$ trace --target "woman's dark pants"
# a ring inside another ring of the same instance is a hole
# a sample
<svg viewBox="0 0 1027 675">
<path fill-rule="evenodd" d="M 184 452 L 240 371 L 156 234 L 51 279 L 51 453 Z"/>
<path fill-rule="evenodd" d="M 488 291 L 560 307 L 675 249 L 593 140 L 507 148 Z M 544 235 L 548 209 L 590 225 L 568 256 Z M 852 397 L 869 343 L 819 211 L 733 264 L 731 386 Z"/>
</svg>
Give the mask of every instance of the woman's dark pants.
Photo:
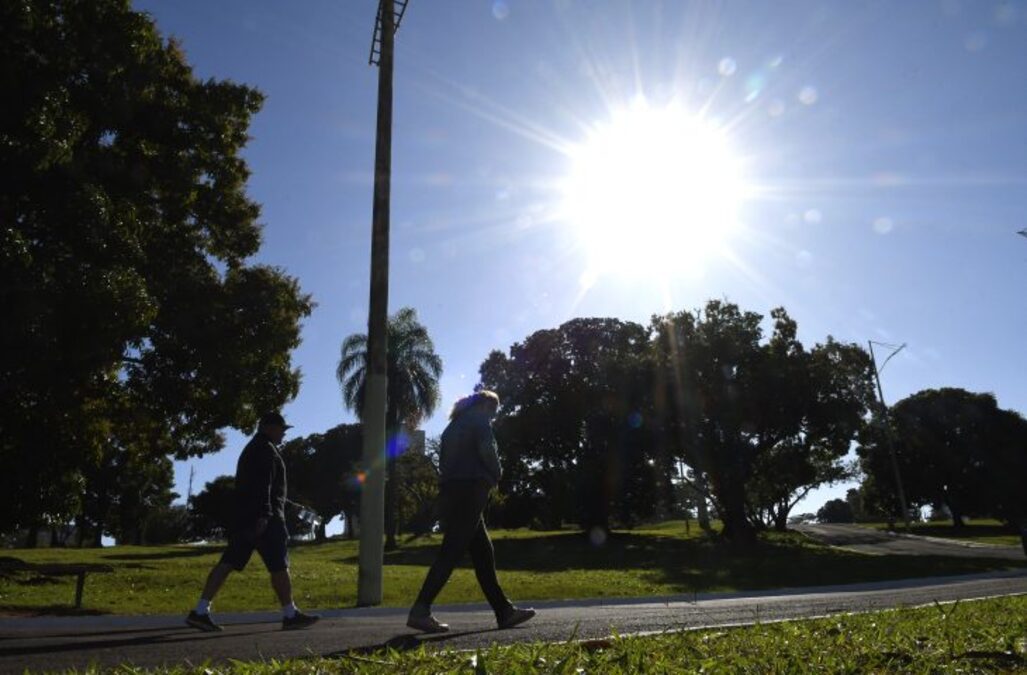
<svg viewBox="0 0 1027 675">
<path fill-rule="evenodd" d="M 410 614 L 423 615 L 430 613 L 430 607 L 467 551 L 470 552 L 478 582 L 487 600 L 498 618 L 504 617 L 512 608 L 512 604 L 502 591 L 496 576 L 494 550 L 485 525 L 483 514 L 488 501 L 490 486 L 486 481 L 468 480 L 453 480 L 442 483 L 440 490 L 441 517 L 444 534 L 439 554 L 428 573 Z"/>
</svg>

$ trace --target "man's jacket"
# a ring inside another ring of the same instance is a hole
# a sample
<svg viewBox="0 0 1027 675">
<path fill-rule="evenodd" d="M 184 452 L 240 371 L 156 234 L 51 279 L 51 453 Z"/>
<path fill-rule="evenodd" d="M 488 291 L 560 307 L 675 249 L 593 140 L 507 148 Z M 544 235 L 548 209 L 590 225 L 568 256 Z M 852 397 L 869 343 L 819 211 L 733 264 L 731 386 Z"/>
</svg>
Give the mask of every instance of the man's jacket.
<svg viewBox="0 0 1027 675">
<path fill-rule="evenodd" d="M 239 457 L 236 474 L 235 524 L 241 528 L 252 524 L 261 518 L 285 520 L 286 480 L 285 464 L 276 447 L 267 437 L 258 432 L 245 447 Z"/>
<path fill-rule="evenodd" d="M 458 414 L 442 432 L 440 450 L 440 481 L 444 482 L 452 480 L 483 479 L 495 487 L 501 476 L 501 469 L 498 455 L 498 449 L 488 415 L 479 409 L 471 409 Z"/>
</svg>

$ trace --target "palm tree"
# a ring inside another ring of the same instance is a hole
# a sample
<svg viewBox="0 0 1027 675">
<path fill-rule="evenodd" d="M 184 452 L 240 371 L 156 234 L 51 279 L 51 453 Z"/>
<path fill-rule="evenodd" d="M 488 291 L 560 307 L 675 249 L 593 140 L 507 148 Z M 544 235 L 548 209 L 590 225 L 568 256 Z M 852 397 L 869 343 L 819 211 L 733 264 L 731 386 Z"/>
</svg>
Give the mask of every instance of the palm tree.
<svg viewBox="0 0 1027 675">
<path fill-rule="evenodd" d="M 385 518 L 386 550 L 396 549 L 396 489 L 395 480 L 396 458 L 403 451 L 398 441 L 403 426 L 413 430 L 424 419 L 434 412 L 439 402 L 439 380 L 442 370 L 442 360 L 436 353 L 427 329 L 419 322 L 415 309 L 405 307 L 389 318 L 387 333 L 387 408 L 386 412 L 387 460 Z M 362 418 L 367 369 L 367 336 L 363 334 L 352 334 L 343 341 L 336 376 L 340 384 L 345 406 Z"/>
</svg>

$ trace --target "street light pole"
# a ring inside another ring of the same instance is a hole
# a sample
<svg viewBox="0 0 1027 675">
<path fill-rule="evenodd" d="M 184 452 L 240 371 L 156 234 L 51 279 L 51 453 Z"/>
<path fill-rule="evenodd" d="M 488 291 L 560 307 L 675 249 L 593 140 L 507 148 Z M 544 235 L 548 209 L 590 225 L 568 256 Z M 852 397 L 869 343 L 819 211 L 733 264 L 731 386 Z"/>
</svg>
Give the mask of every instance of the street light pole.
<svg viewBox="0 0 1027 675">
<path fill-rule="evenodd" d="M 878 391 L 882 423 L 885 428 L 890 457 L 906 531 L 910 529 L 909 511 L 897 459 L 893 431 L 888 416 L 888 409 L 884 399 L 880 378 L 880 371 L 877 367 L 873 348 L 874 342 L 868 341 L 873 369 Z M 881 366 L 881 371 L 889 360 L 902 350 L 907 345 L 903 344 L 894 350 Z"/>
<path fill-rule="evenodd" d="M 365 393 L 361 418 L 363 425 L 363 456 L 364 479 L 361 492 L 359 562 L 357 598 L 358 606 L 379 605 L 383 596 L 382 570 L 383 558 L 385 458 L 386 450 L 387 333 L 391 167 L 391 150 L 394 34 L 397 25 L 395 0 L 380 0 L 371 50 L 370 63 L 379 65 L 377 123 L 373 209 L 367 354 L 367 371 L 365 377 Z"/>
</svg>

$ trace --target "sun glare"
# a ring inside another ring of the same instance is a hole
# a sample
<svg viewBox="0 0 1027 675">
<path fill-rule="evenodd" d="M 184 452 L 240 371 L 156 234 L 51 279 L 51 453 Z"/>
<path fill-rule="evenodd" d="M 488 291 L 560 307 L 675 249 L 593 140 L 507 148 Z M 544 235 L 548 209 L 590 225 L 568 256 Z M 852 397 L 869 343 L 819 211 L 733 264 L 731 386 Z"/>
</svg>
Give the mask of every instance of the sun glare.
<svg viewBox="0 0 1027 675">
<path fill-rule="evenodd" d="M 608 122 L 594 128 L 585 142 L 571 150 L 572 169 L 565 183 L 564 206 L 566 219 L 576 228 L 589 256 L 589 278 L 608 273 L 676 276 L 702 266 L 725 245 L 737 222 L 744 189 L 740 168 L 722 129 L 678 107 L 655 108 L 643 104 L 615 113 Z"/>
</svg>

